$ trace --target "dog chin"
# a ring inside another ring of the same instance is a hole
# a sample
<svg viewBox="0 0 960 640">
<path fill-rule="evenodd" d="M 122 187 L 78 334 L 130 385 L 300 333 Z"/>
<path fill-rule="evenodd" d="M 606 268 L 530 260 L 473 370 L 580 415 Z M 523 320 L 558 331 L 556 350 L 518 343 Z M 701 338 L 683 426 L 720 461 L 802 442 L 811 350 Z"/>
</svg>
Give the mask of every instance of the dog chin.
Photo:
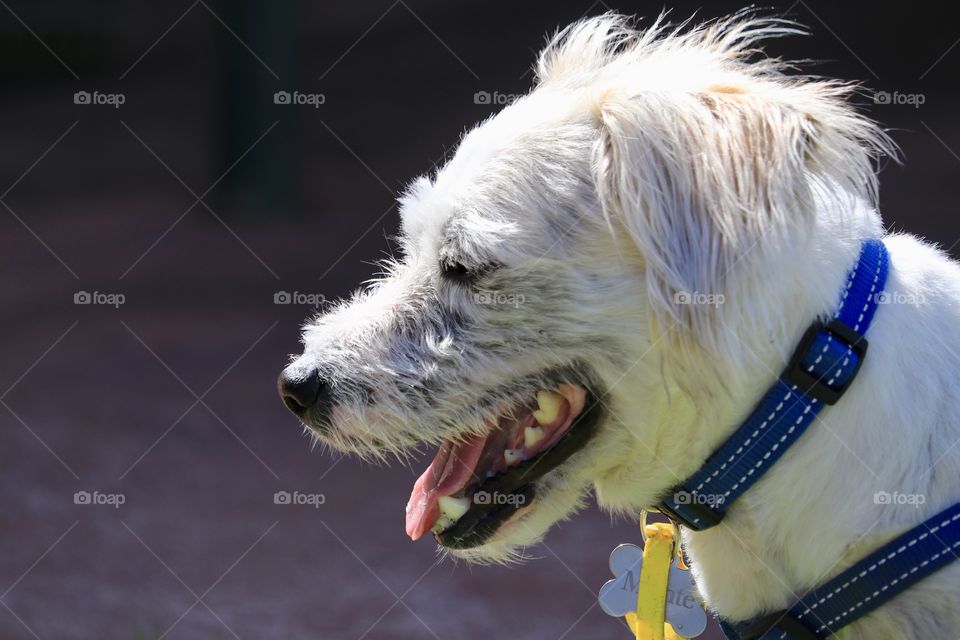
<svg viewBox="0 0 960 640">
<path fill-rule="evenodd" d="M 582 487 L 576 488 L 566 486 L 562 488 L 553 488 L 540 491 L 540 496 L 527 507 L 516 512 L 506 521 L 482 544 L 468 548 L 450 548 L 439 545 L 441 552 L 469 563 L 484 565 L 488 564 L 509 565 L 518 564 L 536 558 L 529 553 L 529 548 L 539 544 L 552 526 L 571 517 L 585 505 L 589 487 L 589 482 Z"/>
</svg>

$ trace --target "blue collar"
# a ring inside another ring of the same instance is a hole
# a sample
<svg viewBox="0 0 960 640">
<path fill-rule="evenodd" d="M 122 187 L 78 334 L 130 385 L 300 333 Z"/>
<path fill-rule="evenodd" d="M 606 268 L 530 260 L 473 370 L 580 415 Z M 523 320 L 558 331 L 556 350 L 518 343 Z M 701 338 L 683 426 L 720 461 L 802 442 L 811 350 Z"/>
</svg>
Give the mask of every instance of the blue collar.
<svg viewBox="0 0 960 640">
<path fill-rule="evenodd" d="M 719 524 L 732 503 L 748 490 L 806 430 L 823 406 L 836 403 L 855 379 L 868 348 L 865 336 L 882 297 L 888 271 L 889 255 L 881 240 L 865 241 L 856 266 L 850 273 L 835 316 L 828 321 L 817 321 L 807 330 L 784 372 L 758 403 L 741 427 L 709 457 L 699 471 L 671 490 L 656 508 L 687 528 L 699 531 Z M 886 602 L 890 598 L 957 558 L 960 547 L 960 502 L 908 531 L 800 599 L 792 608 L 742 623 L 720 622 L 729 640 L 821 640 Z"/>
<path fill-rule="evenodd" d="M 784 372 L 758 403 L 739 429 L 709 457 L 700 470 L 669 491 L 656 508 L 687 528 L 698 531 L 717 525 L 731 505 L 758 480 L 804 432 L 824 405 L 836 403 L 853 381 L 861 366 L 868 344 L 865 336 L 881 298 L 888 270 L 888 254 L 881 240 L 869 240 L 863 244 L 857 265 L 850 273 L 835 316 L 827 322 L 818 320 L 807 330 Z"/>
</svg>

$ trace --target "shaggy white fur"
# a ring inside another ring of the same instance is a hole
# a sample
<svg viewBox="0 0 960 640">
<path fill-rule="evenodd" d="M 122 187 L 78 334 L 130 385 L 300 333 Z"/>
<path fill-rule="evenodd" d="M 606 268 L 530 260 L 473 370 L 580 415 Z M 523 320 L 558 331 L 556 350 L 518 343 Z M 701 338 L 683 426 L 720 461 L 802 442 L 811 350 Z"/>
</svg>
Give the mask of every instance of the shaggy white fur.
<svg viewBox="0 0 960 640">
<path fill-rule="evenodd" d="M 592 487 L 601 506 L 632 518 L 696 469 L 737 426 L 780 372 L 804 330 L 818 316 L 830 316 L 864 238 L 885 236 L 877 208 L 874 159 L 894 149 L 878 127 L 848 105 L 855 86 L 798 75 L 754 50 L 761 39 L 797 31 L 790 23 L 742 14 L 706 25 L 670 27 L 662 19 L 646 30 L 635 30 L 625 18 L 609 15 L 580 22 L 559 33 L 540 56 L 535 89 L 465 136 L 455 156 L 435 175 L 416 180 L 402 200 L 403 260 L 389 263 L 382 279 L 306 325 L 303 351 L 291 368 L 318 367 L 336 397 L 326 443 L 373 457 L 482 432 L 495 409 L 536 392 L 547 371 L 569 370 L 601 400 L 604 418 L 598 434 L 585 448 L 539 482 L 537 498 L 480 547 L 457 553 L 472 560 L 506 561 L 580 506 Z M 868 335 L 871 347 L 859 377 L 838 405 L 825 409 L 801 440 L 732 508 L 719 528 L 683 535 L 701 593 L 711 610 L 734 621 L 783 608 L 890 539 L 960 498 L 960 268 L 938 250 L 909 235 L 886 236 L 891 258 L 888 293 Z M 844 639 L 955 638 L 960 631 L 960 565 L 958 561 L 843 631 Z M 439 275 L 443 264 L 459 263 L 477 276 L 468 283 L 451 283 Z M 880 491 L 924 496 L 921 504 L 876 504 Z"/>
</svg>

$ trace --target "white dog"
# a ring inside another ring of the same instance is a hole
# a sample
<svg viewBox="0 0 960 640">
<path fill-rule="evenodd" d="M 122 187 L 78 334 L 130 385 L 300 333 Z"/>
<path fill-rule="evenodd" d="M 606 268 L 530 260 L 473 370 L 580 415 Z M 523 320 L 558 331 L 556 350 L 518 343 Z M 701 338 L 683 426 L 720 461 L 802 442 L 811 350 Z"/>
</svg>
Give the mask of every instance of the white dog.
<svg viewBox="0 0 960 640">
<path fill-rule="evenodd" d="M 879 307 L 869 338 L 872 347 L 858 378 L 840 402 L 827 409 L 766 476 L 730 509 L 721 527 L 683 534 L 700 593 L 711 610 L 734 622 L 781 608 L 960 497 L 960 269 L 939 250 L 909 235 L 885 235 L 877 205 L 876 159 L 894 149 L 879 127 L 849 106 L 853 85 L 789 74 L 785 65 L 756 53 L 759 40 L 796 31 L 789 23 L 740 14 L 726 20 L 674 29 L 661 21 L 641 32 L 617 15 L 584 20 L 559 33 L 540 54 L 535 89 L 465 135 L 455 156 L 437 174 L 416 180 L 402 198 L 402 261 L 388 263 L 382 278 L 305 326 L 303 354 L 292 361 L 279 381 L 286 403 L 324 443 L 368 457 L 400 454 L 426 442 L 441 449 L 413 489 L 406 528 L 413 539 L 432 530 L 441 544 L 468 560 L 505 562 L 583 504 L 592 489 L 603 508 L 632 518 L 701 466 L 774 382 L 809 323 L 832 313 L 864 239 L 884 237 L 890 253 L 889 304 Z M 847 628 L 843 637 L 948 639 L 960 636 L 960 566 L 957 561 Z M 877 504 L 877 492 L 923 497 L 909 504 Z"/>
</svg>

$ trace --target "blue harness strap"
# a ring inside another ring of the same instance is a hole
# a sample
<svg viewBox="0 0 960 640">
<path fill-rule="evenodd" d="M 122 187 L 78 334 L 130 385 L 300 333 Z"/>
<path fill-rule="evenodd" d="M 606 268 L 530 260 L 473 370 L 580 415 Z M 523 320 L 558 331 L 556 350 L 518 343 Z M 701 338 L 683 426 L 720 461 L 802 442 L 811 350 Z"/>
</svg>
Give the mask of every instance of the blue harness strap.
<svg viewBox="0 0 960 640">
<path fill-rule="evenodd" d="M 721 621 L 723 631 L 729 640 L 822 640 L 858 618 L 872 611 L 914 584 L 957 559 L 960 552 L 960 503 L 956 503 L 875 551 L 825 584 L 802 597 L 790 610 L 768 615 L 753 621 L 737 624 Z"/>
<path fill-rule="evenodd" d="M 784 372 L 762 398 L 738 430 L 705 462 L 699 471 L 671 490 L 656 508 L 691 530 L 702 530 L 720 523 L 730 505 L 754 484 L 807 429 L 824 405 L 836 403 L 857 375 L 868 346 L 865 336 L 880 302 L 889 267 L 887 250 L 880 239 L 865 241 L 856 265 L 850 273 L 836 314 L 829 322 L 816 321 L 806 332 Z M 960 553 L 960 503 L 956 503 L 882 547 L 823 585 L 802 597 L 792 608 L 743 623 L 720 622 L 723 630 L 729 640 L 822 640 L 957 558 Z"/>
<path fill-rule="evenodd" d="M 888 270 L 888 254 L 881 240 L 869 240 L 864 243 L 856 266 L 850 273 L 835 317 L 828 322 L 817 321 L 808 329 L 785 370 L 740 427 L 704 464 L 699 471 L 671 490 L 657 506 L 658 510 L 690 529 L 701 530 L 718 524 L 731 504 L 754 484 L 804 432 L 825 404 L 834 404 L 844 393 L 859 371 L 868 344 L 864 336 L 870 326 L 884 287 Z"/>
</svg>

